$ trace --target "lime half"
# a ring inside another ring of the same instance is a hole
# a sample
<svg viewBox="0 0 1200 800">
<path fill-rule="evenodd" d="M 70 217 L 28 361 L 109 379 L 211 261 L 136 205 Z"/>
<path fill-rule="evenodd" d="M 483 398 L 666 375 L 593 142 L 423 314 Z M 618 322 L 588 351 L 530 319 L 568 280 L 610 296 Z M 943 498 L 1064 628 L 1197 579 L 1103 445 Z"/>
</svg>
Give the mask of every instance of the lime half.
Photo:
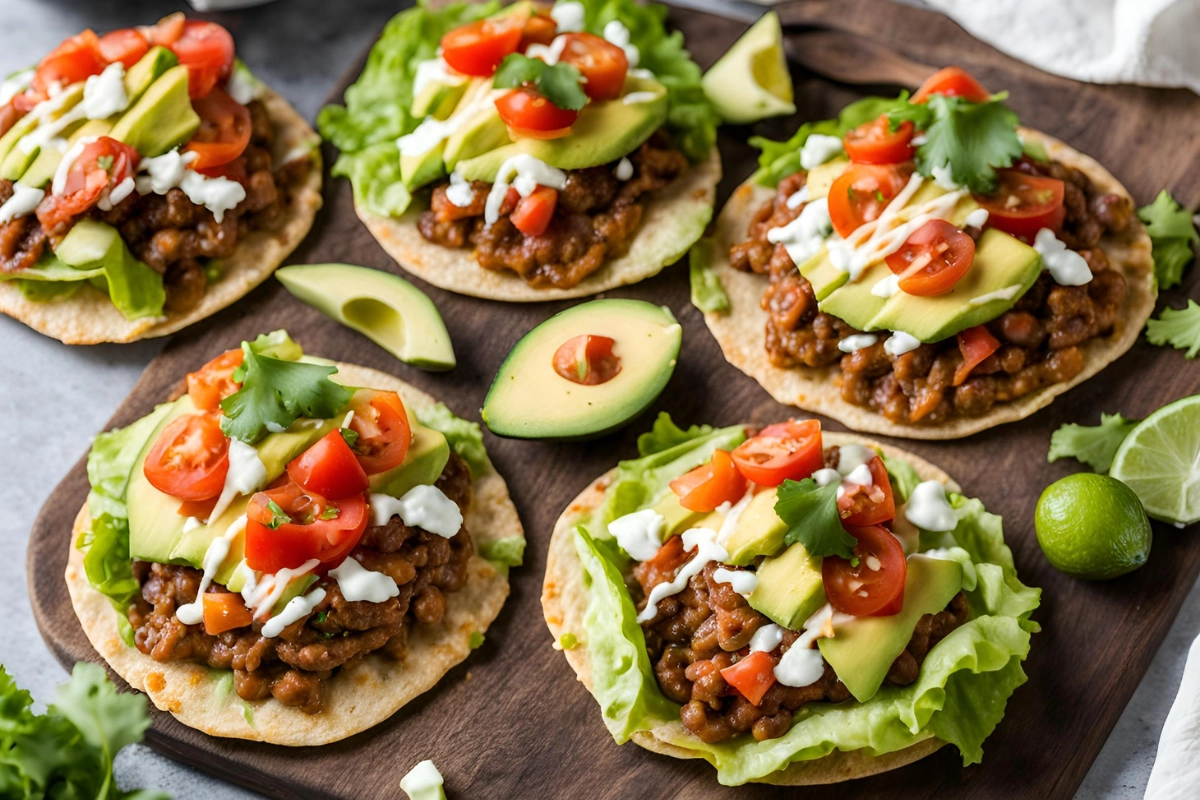
<svg viewBox="0 0 1200 800">
<path fill-rule="evenodd" d="M 1150 516 L 1181 526 L 1200 521 L 1200 394 L 1171 403 L 1153 413 L 1133 429 L 1121 445 L 1114 458 L 1110 474 L 1133 489 Z"/>
</svg>

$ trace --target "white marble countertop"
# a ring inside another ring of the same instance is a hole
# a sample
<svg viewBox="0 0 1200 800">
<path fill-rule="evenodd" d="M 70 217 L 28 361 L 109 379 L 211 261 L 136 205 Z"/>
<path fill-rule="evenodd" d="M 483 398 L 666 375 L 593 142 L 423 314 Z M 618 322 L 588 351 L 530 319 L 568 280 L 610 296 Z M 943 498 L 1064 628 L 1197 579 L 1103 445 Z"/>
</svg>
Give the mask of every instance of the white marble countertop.
<svg viewBox="0 0 1200 800">
<path fill-rule="evenodd" d="M 66 347 L 0 315 L 0 455 L 0 560 L 0 607 L 8 609 L 0 662 L 42 704 L 52 699 L 54 687 L 67 676 L 42 641 L 32 617 L 25 586 L 25 551 L 28 534 L 41 504 L 90 443 L 162 344 L 153 341 L 124 346 Z M 273 5 L 212 16 L 230 28 L 248 65 L 311 119 L 343 71 L 402 4 L 392 0 L 278 0 Z M 1076 797 L 1141 799 L 1153 760 L 1158 735 L 1180 680 L 1188 646 L 1200 630 L 1200 591 L 1193 589 L 1165 642 Z M 93 0 L 5 0 L 0 6 L 0 76 L 32 64 L 66 37 L 88 27 L 104 30 L 152 21 L 184 5 L 162 0 L 123 0 L 119 3 L 100 3 Z M 172 762 L 140 745 L 123 752 L 116 769 L 121 786 L 160 788 L 177 798 L 248 799 L 252 794 Z M 754 7 L 724 3 L 724 9 L 742 17 L 759 12 Z M 722 0 L 689 0 L 697 6 L 721 8 Z"/>
</svg>

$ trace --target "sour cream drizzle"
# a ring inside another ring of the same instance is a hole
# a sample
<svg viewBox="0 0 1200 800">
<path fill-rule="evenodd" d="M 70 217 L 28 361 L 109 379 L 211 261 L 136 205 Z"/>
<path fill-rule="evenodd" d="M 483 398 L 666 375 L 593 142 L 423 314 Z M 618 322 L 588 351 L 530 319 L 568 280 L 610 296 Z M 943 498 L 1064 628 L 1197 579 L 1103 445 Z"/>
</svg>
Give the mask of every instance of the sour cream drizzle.
<svg viewBox="0 0 1200 800">
<path fill-rule="evenodd" d="M 804 624 L 802 633 L 782 656 L 779 662 L 774 669 L 774 674 L 779 683 L 791 687 L 801 687 L 811 685 L 824 674 L 824 662 L 819 650 L 812 646 L 819 637 L 833 635 L 833 611 L 830 605 L 826 604 L 815 612 Z"/>
<path fill-rule="evenodd" d="M 344 598 L 351 602 L 362 601 L 380 603 L 399 595 L 399 589 L 394 579 L 383 573 L 366 569 L 355 558 L 349 557 L 337 567 L 328 572 L 328 576 L 336 580 Z"/>
<path fill-rule="evenodd" d="M 373 492 L 370 497 L 370 525 L 375 526 L 385 525 L 394 516 L 400 516 L 405 525 L 417 527 L 444 538 L 451 538 L 459 532 L 463 523 L 463 517 L 458 505 L 436 486 L 428 485 L 418 485 L 399 498 Z"/>
<path fill-rule="evenodd" d="M 540 185 L 559 190 L 564 189 L 566 184 L 566 173 L 528 154 L 520 153 L 509 158 L 501 164 L 485 204 L 485 223 L 490 226 L 498 220 L 501 208 L 511 183 L 521 197 L 528 197 Z"/>
<path fill-rule="evenodd" d="M 773 623 L 761 627 L 753 634 L 749 645 L 751 652 L 771 652 L 781 643 L 784 631 L 782 627 Z"/>
<path fill-rule="evenodd" d="M 754 592 L 758 585 L 758 580 L 755 573 L 745 570 L 739 570 L 722 567 L 714 570 L 713 577 L 717 582 L 729 584 L 735 593 L 746 597 Z"/>
<path fill-rule="evenodd" d="M 10 199 L 0 206 L 0 224 L 4 224 L 16 218 L 33 212 L 46 194 L 42 189 L 33 188 L 16 182 L 13 186 L 13 194 Z"/>
<path fill-rule="evenodd" d="M 660 583 L 652 588 L 644 608 L 637 617 L 638 622 L 645 622 L 657 616 L 658 603 L 665 598 L 681 592 L 687 585 L 691 578 L 700 573 L 709 563 L 726 561 L 729 557 L 728 551 L 716 541 L 716 532 L 706 528 L 694 528 L 682 533 L 683 548 L 689 551 L 695 548 L 696 554 L 680 568 L 672 581 Z"/>
<path fill-rule="evenodd" d="M 661 536 L 665 522 L 664 517 L 653 509 L 645 509 L 619 517 L 608 524 L 607 531 L 616 539 L 619 546 L 632 558 L 638 561 L 644 561 L 654 557 L 663 543 Z"/>
<path fill-rule="evenodd" d="M 203 572 L 196 598 L 193 602 L 179 606 L 175 612 L 179 621 L 187 625 L 199 624 L 203 619 L 203 597 L 213 578 L 228 555 L 231 544 L 234 538 L 245 530 L 248 518 L 243 514 L 233 522 L 222 537 L 214 539 L 207 548 L 203 561 Z"/>
<path fill-rule="evenodd" d="M 1044 267 L 1058 284 L 1066 286 L 1077 286 L 1089 283 L 1092 279 L 1092 272 L 1085 259 L 1078 252 L 1068 249 L 1062 241 L 1058 239 L 1051 229 L 1041 228 L 1034 239 L 1033 247 L 1042 257 Z"/>
<path fill-rule="evenodd" d="M 920 529 L 936 532 L 953 531 L 957 525 L 958 519 L 955 511 L 946 498 L 945 488 L 940 481 L 930 480 L 918 484 L 912 491 L 905 508 L 906 519 Z"/>
<path fill-rule="evenodd" d="M 878 342 L 878 336 L 871 334 L 856 334 L 844 338 L 838 342 L 838 348 L 841 352 L 850 353 L 872 346 Z"/>
<path fill-rule="evenodd" d="M 326 597 L 326 590 L 318 587 L 306 596 L 299 596 L 291 599 L 280 613 L 270 619 L 262 626 L 261 633 L 265 638 L 276 638 L 289 625 L 312 613 L 313 609 Z"/>
<path fill-rule="evenodd" d="M 968 305 L 976 306 L 985 304 L 995 300 L 1003 300 L 1007 301 L 1012 299 L 1021 291 L 1022 287 L 1019 283 L 995 291 L 976 296 L 972 298 L 968 301 Z"/>
<path fill-rule="evenodd" d="M 224 486 L 215 506 L 207 519 L 209 523 L 217 520 L 237 496 L 252 494 L 264 486 L 267 479 L 267 470 L 256 449 L 232 437 L 229 443 L 229 466 Z"/>
</svg>

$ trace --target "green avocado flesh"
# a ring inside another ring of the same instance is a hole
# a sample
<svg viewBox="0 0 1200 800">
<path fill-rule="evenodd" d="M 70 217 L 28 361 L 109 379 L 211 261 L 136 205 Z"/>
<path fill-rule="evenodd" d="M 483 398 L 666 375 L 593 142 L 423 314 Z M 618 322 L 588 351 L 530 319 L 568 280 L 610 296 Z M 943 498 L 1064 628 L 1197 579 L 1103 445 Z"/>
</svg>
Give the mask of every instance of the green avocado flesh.
<svg viewBox="0 0 1200 800">
<path fill-rule="evenodd" d="M 753 25 L 717 62 L 704 76 L 702 82 L 704 91 L 724 121 L 737 124 L 751 123 L 768 117 L 792 114 L 797 110 L 793 102 L 793 88 L 783 52 L 781 23 L 777 14 L 771 11 Z"/>
<path fill-rule="evenodd" d="M 3 156 L 3 160 L 0 164 L 0 178 L 17 181 L 35 161 L 40 154 L 42 148 L 36 147 L 27 153 L 18 145 L 19 141 L 34 130 L 40 122 L 31 111 L 19 121 L 0 139 L 0 152 Z M 83 98 L 84 83 L 78 83 L 65 90 L 65 96 L 61 96 L 61 106 L 46 118 L 45 122 L 53 122 L 72 110 Z M 82 123 L 76 122 L 66 128 L 60 135 L 68 135 Z"/>
<path fill-rule="evenodd" d="M 384 271 L 345 264 L 316 264 L 285 267 L 275 272 L 276 276 L 293 295 L 341 323 L 363 334 L 404 362 L 425 369 L 441 371 L 453 368 L 456 362 L 449 334 L 439 312 L 430 298 L 409 282 Z"/>
<path fill-rule="evenodd" d="M 452 160 L 451 140 L 446 149 L 446 163 L 468 181 L 477 180 L 493 183 L 500 167 L 507 159 L 522 153 L 529 154 L 554 167 L 565 170 L 583 169 L 616 161 L 632 152 L 666 121 L 668 103 L 666 88 L 656 81 L 632 76 L 627 78 L 622 97 L 609 101 L 590 103 L 582 109 L 568 136 L 551 140 L 523 139 L 507 145 L 489 147 L 473 157 L 458 156 L 460 160 Z M 480 124 L 485 116 L 500 121 L 492 103 L 481 113 Z M 624 102 L 633 94 L 635 102 Z"/>
<path fill-rule="evenodd" d="M 907 646 L 921 617 L 942 611 L 962 588 L 962 567 L 958 562 L 915 555 L 908 559 L 903 608 L 898 614 L 878 617 L 856 617 L 834 625 L 835 637 L 818 639 L 819 651 L 858 702 L 865 702 L 875 695 L 882 684 L 892 663 Z"/>
<path fill-rule="evenodd" d="M 706 514 L 687 509 L 682 506 L 677 495 L 672 491 L 668 491 L 652 509 L 664 518 L 664 526 L 662 532 L 663 539 L 681 532 L 695 526 Z"/>
<path fill-rule="evenodd" d="M 641 301 L 622 299 L 601 299 L 573 306 L 537 326 L 518 342 L 500 368 L 484 402 L 482 417 L 487 426 L 497 435 L 530 439 L 562 439 L 595 436 L 621 427 L 643 412 L 663 391 L 674 370 L 683 330 L 668 309 Z M 559 375 L 554 366 L 556 352 L 567 342 L 586 335 L 609 337 L 615 341 L 613 353 L 619 360 L 619 372 L 603 383 L 586 385 Z"/>
<path fill-rule="evenodd" d="M 771 489 L 755 495 L 739 517 L 734 532 L 725 544 L 729 555 L 728 563 L 739 566 L 749 566 L 758 556 L 773 556 L 784 548 L 784 537 L 788 526 L 779 518 L 774 509 L 777 499 L 777 489 Z"/>
<path fill-rule="evenodd" d="M 158 156 L 187 141 L 199 127 L 200 121 L 192 107 L 188 92 L 188 71 L 186 66 L 178 65 L 168 69 L 148 87 L 140 99 L 125 111 L 115 124 L 110 136 L 136 149 L 143 159 Z"/>
<path fill-rule="evenodd" d="M 809 555 L 803 544 L 797 543 L 792 545 L 779 556 L 765 558 L 757 568 L 758 585 L 748 598 L 749 605 L 781 626 L 793 630 L 799 630 L 805 621 L 826 602 L 822 576 L 822 558 Z"/>
<path fill-rule="evenodd" d="M 24 185 L 39 188 L 48 187 L 65 154 L 52 147 L 39 149 L 37 156 L 20 177 L 19 182 Z M 63 132 L 68 142 L 68 149 L 85 138 L 108 135 L 112 128 L 112 123 L 106 120 L 89 120 L 76 123 Z"/>
<path fill-rule="evenodd" d="M 128 101 L 131 105 L 135 104 L 152 84 L 170 69 L 178 65 L 178 59 L 174 53 L 166 47 L 154 46 L 140 60 L 127 70 L 124 80 L 125 89 Z"/>
<path fill-rule="evenodd" d="M 441 474 L 448 462 L 450 449 L 445 436 L 438 431 L 418 425 L 410 415 L 413 438 L 403 463 L 389 471 L 370 476 L 370 492 L 400 497 L 416 486 L 433 484 Z"/>
</svg>

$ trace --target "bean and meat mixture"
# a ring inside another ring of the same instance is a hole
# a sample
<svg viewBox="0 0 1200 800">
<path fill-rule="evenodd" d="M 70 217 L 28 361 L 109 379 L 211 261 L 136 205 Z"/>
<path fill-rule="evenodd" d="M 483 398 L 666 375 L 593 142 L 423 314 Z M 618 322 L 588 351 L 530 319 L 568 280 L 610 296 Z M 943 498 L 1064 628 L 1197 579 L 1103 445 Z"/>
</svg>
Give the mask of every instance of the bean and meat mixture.
<svg viewBox="0 0 1200 800">
<path fill-rule="evenodd" d="M 977 367 L 961 385 L 953 386 L 953 377 L 963 359 L 955 338 L 925 345 L 897 357 L 885 353 L 883 337 L 872 346 L 846 354 L 837 349 L 839 341 L 858 332 L 842 320 L 820 311 L 810 282 L 801 275 L 783 245 L 768 243 L 767 232 L 798 217 L 805 205 L 789 208 L 786 201 L 805 184 L 806 173 L 796 173 L 780 182 L 776 195 L 757 211 L 750 226 L 748 239 L 730 248 L 733 267 L 769 276 L 760 304 L 767 313 L 766 348 L 771 364 L 783 368 L 840 366 L 840 394 L 845 401 L 877 411 L 897 424 L 939 423 L 953 418 L 985 415 L 996 404 L 1011 401 L 1052 384 L 1069 381 L 1084 369 L 1083 342 L 1111 333 L 1127 293 L 1127 282 L 1119 270 L 1112 268 L 1099 244 L 1102 235 L 1126 232 L 1133 218 L 1133 203 L 1126 197 L 1101 191 L 1082 171 L 1056 162 L 1045 163 L 1024 159 L 1014 166 L 1021 171 L 1064 181 L 1065 218 L 1059 238 L 1086 260 L 1094 276 L 1083 286 L 1059 286 L 1045 271 L 1011 309 L 986 325 L 1002 346 Z M 977 237 L 982 232 L 973 228 L 967 232 Z"/>
<path fill-rule="evenodd" d="M 405 659 L 409 634 L 414 626 L 438 624 L 446 611 L 446 594 L 462 589 L 467 580 L 467 563 L 475 548 L 466 527 L 449 539 L 406 525 L 395 516 L 386 525 L 367 528 L 351 556 L 368 569 L 389 575 L 399 587 L 399 595 L 381 603 L 345 601 L 336 582 L 322 577 L 314 586 L 323 588 L 327 594 L 310 615 L 290 624 L 276 639 L 261 636 L 262 622 L 216 635 L 206 633 L 203 625 L 184 625 L 175 615 L 178 606 L 195 601 L 202 572 L 191 567 L 134 561 L 134 575 L 141 585 L 141 596 L 127 609 L 137 649 L 159 662 L 188 661 L 234 672 L 234 688 L 241 699 L 250 701 L 271 698 L 309 713 L 321 712 L 325 699 L 324 685 L 340 668 L 352 666 L 372 652 L 397 660 Z M 436 485 L 465 512 L 471 501 L 470 467 L 453 453 Z M 226 591 L 215 584 L 209 591 Z"/>
<path fill-rule="evenodd" d="M 165 311 L 180 314 L 194 308 L 202 299 L 208 282 L 204 265 L 205 260 L 232 256 L 241 237 L 251 231 L 276 229 L 284 222 L 293 191 L 304 181 L 313 165 L 310 157 L 295 158 L 280 166 L 273 163 L 274 129 L 264 103 L 255 99 L 248 104 L 252 127 L 250 142 L 245 152 L 227 168 L 227 176 L 243 184 L 247 197 L 236 207 L 226 212 L 219 224 L 210 210 L 191 202 L 182 190 L 174 187 L 166 195 L 133 193 L 107 211 L 94 206 L 83 215 L 116 226 L 133 255 L 163 276 L 166 293 Z M 47 230 L 33 213 L 0 225 L 0 272 L 14 272 L 33 267 L 50 246 L 60 241 L 79 218 L 73 218 Z M 0 180 L 0 205 L 13 195 L 13 181 Z"/>
<path fill-rule="evenodd" d="M 618 163 L 567 172 L 566 187 L 560 191 L 552 220 L 543 234 L 529 237 L 516 228 L 509 217 L 519 198 L 511 188 L 494 225 L 485 224 L 485 201 L 493 185 L 479 181 L 472 182 L 473 200 L 468 206 L 456 206 L 447 196 L 448 182 L 433 188 L 430 209 L 420 216 L 417 227 L 425 239 L 448 248 L 474 248 L 477 261 L 483 268 L 500 272 L 513 271 L 534 288 L 571 288 L 601 267 L 607 260 L 625 255 L 643 218 L 645 194 L 664 188 L 688 169 L 687 158 L 671 145 L 669 135 L 659 130 L 629 156 L 634 172 L 628 180 L 619 180 L 614 173 Z"/>
</svg>

